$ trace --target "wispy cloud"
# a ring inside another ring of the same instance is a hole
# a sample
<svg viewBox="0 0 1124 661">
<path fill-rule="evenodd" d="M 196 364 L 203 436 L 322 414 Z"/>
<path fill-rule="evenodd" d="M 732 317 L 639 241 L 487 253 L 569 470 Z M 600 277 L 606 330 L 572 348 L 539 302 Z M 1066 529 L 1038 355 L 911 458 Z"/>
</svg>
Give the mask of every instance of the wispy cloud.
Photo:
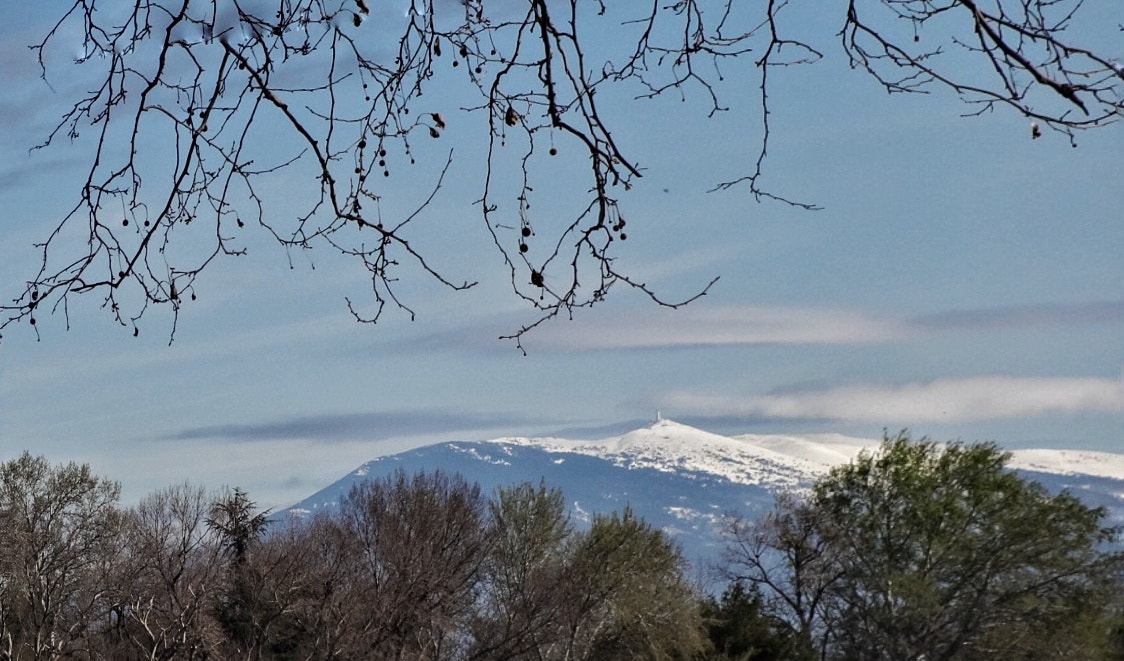
<svg viewBox="0 0 1124 661">
<path fill-rule="evenodd" d="M 750 344 L 849 344 L 882 342 L 901 337 L 906 330 L 899 321 L 850 309 L 752 306 L 713 306 L 693 305 L 677 310 L 653 307 L 621 314 L 591 314 L 571 323 L 561 322 L 547 325 L 530 338 L 535 347 L 566 350 L 640 348 Z"/>
<path fill-rule="evenodd" d="M 167 436 L 165 440 L 187 440 L 218 439 L 238 441 L 266 441 L 296 439 L 304 439 L 322 442 L 333 442 L 355 440 L 379 440 L 433 434 L 486 430 L 531 424 L 544 424 L 544 420 L 533 421 L 516 415 L 488 415 L 444 411 L 402 410 L 383 412 L 330 414 L 301 416 L 258 423 L 212 425 L 188 428 Z"/>
<path fill-rule="evenodd" d="M 1054 326 L 1084 324 L 1124 324 L 1124 300 L 1112 301 L 1098 301 L 1078 303 L 1060 303 L 950 311 L 918 317 L 910 321 L 912 326 L 919 329 L 933 331 L 964 329 L 982 330 L 1018 327 Z"/>
<path fill-rule="evenodd" d="M 670 393 L 661 399 L 660 405 L 684 414 L 776 419 L 810 419 L 875 422 L 884 424 L 968 421 L 1032 416 L 1047 413 L 1124 412 L 1124 383 L 1100 378 L 1025 378 L 1001 376 L 986 376 L 899 385 L 851 385 L 745 397 L 700 394 L 682 391 Z"/>
<path fill-rule="evenodd" d="M 979 332 L 1038 327 L 1102 324 L 1124 325 L 1124 304 L 1124 300 L 955 310 L 914 317 L 839 307 L 725 306 L 697 303 L 675 310 L 653 306 L 623 311 L 619 309 L 595 309 L 581 314 L 571 321 L 559 320 L 536 329 L 524 342 L 532 350 L 578 351 L 583 350 L 667 348 L 674 347 L 782 344 L 789 345 L 849 345 L 886 343 L 948 333 Z M 423 345 L 432 349 L 449 341 L 446 336 L 430 336 Z M 477 330 L 475 337 L 492 339 L 500 331 L 484 332 Z M 513 321 L 506 330 L 518 326 Z"/>
</svg>

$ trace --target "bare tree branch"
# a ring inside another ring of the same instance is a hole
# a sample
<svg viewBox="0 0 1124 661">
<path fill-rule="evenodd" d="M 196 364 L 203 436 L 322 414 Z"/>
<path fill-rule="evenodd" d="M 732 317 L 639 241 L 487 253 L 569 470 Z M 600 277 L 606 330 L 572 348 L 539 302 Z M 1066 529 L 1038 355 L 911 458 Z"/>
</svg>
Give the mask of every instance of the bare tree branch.
<svg viewBox="0 0 1124 661">
<path fill-rule="evenodd" d="M 630 232 L 645 230 L 645 219 L 628 212 L 630 188 L 643 171 L 627 138 L 628 115 L 607 100 L 624 93 L 637 105 L 669 94 L 706 100 L 706 117 L 734 110 L 724 104 L 725 69 L 754 64 L 761 144 L 751 170 L 716 185 L 715 190 L 747 189 L 754 199 L 818 209 L 765 185 L 773 114 L 769 93 L 775 73 L 826 57 L 805 33 L 789 0 L 743 3 L 732 0 L 682 0 L 617 6 L 576 0 L 521 0 L 502 5 L 415 0 L 402 17 L 373 19 L 367 0 L 142 0 L 127 8 L 75 0 L 34 48 L 44 82 L 55 73 L 48 64 L 70 48 L 63 35 L 82 34 L 82 50 L 73 63 L 91 80 L 38 148 L 69 140 L 88 150 L 88 169 L 69 210 L 37 246 L 41 266 L 0 309 L 0 330 L 23 320 L 34 326 L 42 309 L 68 316 L 74 296 L 94 293 L 117 322 L 134 330 L 151 305 L 170 308 L 173 334 L 180 310 L 196 296 L 199 276 L 220 258 L 245 256 L 263 235 L 282 247 L 289 257 L 315 249 L 340 255 L 364 268 L 371 281 L 370 302 L 344 298 L 357 321 L 377 322 L 387 303 L 414 316 L 398 284 L 418 274 L 454 291 L 471 288 L 479 274 L 451 276 L 420 237 L 442 219 L 434 203 L 453 165 L 451 150 L 444 161 L 416 164 L 417 139 L 439 139 L 453 125 L 486 130 L 486 148 L 466 157 L 480 159 L 479 212 L 517 296 L 533 310 L 534 319 L 506 337 L 516 340 L 547 320 L 599 303 L 616 284 L 639 291 L 658 304 L 675 307 L 705 294 L 713 281 L 682 302 L 667 302 L 652 288 L 615 266 Z M 1083 0 L 848 0 L 841 8 L 839 38 L 852 66 L 870 73 L 888 92 L 926 92 L 943 86 L 965 99 L 973 115 L 1004 107 L 1041 125 L 1067 135 L 1116 122 L 1124 111 L 1124 66 L 1068 31 L 1083 13 Z M 563 162 L 581 177 L 572 209 L 532 210 L 536 184 L 551 184 L 550 165 Z M 470 90 L 455 121 L 428 105 L 423 94 L 456 75 Z M 392 174 L 391 161 L 408 162 L 414 175 Z M 382 217 L 390 209 L 411 209 L 396 219 Z"/>
</svg>

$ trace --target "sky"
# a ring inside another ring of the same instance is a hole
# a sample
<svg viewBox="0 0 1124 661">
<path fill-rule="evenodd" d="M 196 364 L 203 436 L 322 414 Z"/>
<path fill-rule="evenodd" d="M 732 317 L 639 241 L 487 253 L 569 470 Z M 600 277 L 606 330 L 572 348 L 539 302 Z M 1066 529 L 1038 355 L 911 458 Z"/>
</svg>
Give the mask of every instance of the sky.
<svg viewBox="0 0 1124 661">
<path fill-rule="evenodd" d="M 813 7 L 792 10 L 790 27 L 805 29 L 826 56 L 819 64 L 771 71 L 771 139 L 764 183 L 773 192 L 823 207 L 815 212 L 755 200 L 744 187 L 712 192 L 716 184 L 751 172 L 762 132 L 751 63 L 732 69 L 724 99 L 732 109 L 709 120 L 699 98 L 663 99 L 644 106 L 625 94 L 605 100 L 609 114 L 623 119 L 616 137 L 645 173 L 623 201 L 631 234 L 616 263 L 669 299 L 688 298 L 718 276 L 707 296 L 675 311 L 621 288 L 599 306 L 547 324 L 523 339 L 526 354 L 499 337 L 535 320 L 534 311 L 511 294 L 506 272 L 479 215 L 480 172 L 472 113 L 458 110 L 455 85 L 434 95 L 450 126 L 439 145 L 419 145 L 419 159 L 452 147 L 456 155 L 450 180 L 429 209 L 420 241 L 444 273 L 481 284 L 454 293 L 415 273 L 405 272 L 401 290 L 417 317 L 390 312 L 375 326 L 353 321 L 344 298 L 363 299 L 366 272 L 324 250 L 293 258 L 261 236 L 247 234 L 250 256 L 219 261 L 195 284 L 199 299 L 183 307 L 171 344 L 171 318 L 160 310 L 149 311 L 136 338 L 93 300 L 73 302 L 69 317 L 44 316 L 36 333 L 26 324 L 5 328 L 0 346 L 0 462 L 30 451 L 57 462 L 78 461 L 123 484 L 124 502 L 183 480 L 211 487 L 240 486 L 262 505 L 277 508 L 300 500 L 371 458 L 432 442 L 546 434 L 592 439 L 646 425 L 658 415 L 722 434 L 838 432 L 871 439 L 903 428 L 941 440 L 991 440 L 1010 448 L 1046 447 L 1124 451 L 1124 123 L 1077 135 L 1076 148 L 1054 131 L 1032 140 L 1028 120 L 1003 109 L 973 118 L 950 92 L 890 96 L 866 74 L 849 68 L 833 34 L 842 18 Z M 67 90 L 81 89 L 83 70 L 60 63 L 45 83 L 27 46 L 56 20 L 65 3 L 9 6 L 0 37 L 0 294 L 13 299 L 38 266 L 35 248 L 77 198 L 69 184 L 89 156 L 79 141 L 32 152 L 68 105 Z M 585 191 L 563 162 L 542 184 L 546 209 Z M 1092 23 L 1111 27 L 1124 19 L 1115 2 L 1089 4 Z M 1112 27 L 1101 35 L 1110 53 L 1124 57 L 1120 33 Z M 407 178 L 401 195 L 426 195 Z"/>
</svg>

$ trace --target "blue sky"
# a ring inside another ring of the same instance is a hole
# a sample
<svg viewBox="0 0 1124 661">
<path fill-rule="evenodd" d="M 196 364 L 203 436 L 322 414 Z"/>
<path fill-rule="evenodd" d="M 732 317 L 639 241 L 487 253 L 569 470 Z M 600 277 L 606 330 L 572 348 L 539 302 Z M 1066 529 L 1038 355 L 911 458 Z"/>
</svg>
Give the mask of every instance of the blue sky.
<svg viewBox="0 0 1124 661">
<path fill-rule="evenodd" d="M 668 417 L 723 433 L 835 431 L 868 437 L 905 427 L 941 439 L 994 440 L 1008 447 L 1053 446 L 1124 452 L 1124 124 L 1077 135 L 1077 148 L 1053 131 L 1031 141 L 1028 120 L 1002 110 L 967 119 L 960 101 L 946 93 L 890 97 L 870 78 L 845 66 L 829 17 L 814 6 L 809 28 L 827 57 L 822 63 L 772 72 L 772 139 L 765 183 L 772 191 L 823 206 L 816 213 L 753 200 L 744 189 L 707 191 L 751 169 L 760 132 L 750 67 L 725 92 L 731 111 L 708 121 L 702 102 L 667 99 L 642 107 L 622 95 L 609 110 L 625 120 L 617 137 L 646 173 L 625 200 L 631 231 L 618 262 L 668 298 L 688 297 L 716 276 L 722 277 L 706 297 L 679 311 L 665 310 L 622 288 L 600 306 L 539 329 L 524 340 L 527 356 L 499 337 L 534 319 L 533 312 L 509 293 L 505 270 L 478 215 L 479 171 L 471 113 L 456 112 L 455 88 L 432 99 L 451 124 L 440 144 L 419 144 L 419 161 L 455 149 L 453 177 L 429 211 L 422 242 L 446 274 L 482 283 L 468 292 L 453 293 L 414 273 L 404 272 L 403 293 L 418 317 L 390 314 L 374 326 L 352 322 L 343 297 L 361 298 L 366 285 L 363 270 L 322 250 L 293 260 L 259 236 L 247 235 L 250 257 L 221 261 L 197 282 L 198 300 L 184 307 L 170 347 L 170 319 L 158 309 L 145 317 L 139 337 L 116 325 L 94 299 L 71 304 L 69 331 L 61 314 L 40 320 L 41 342 L 27 325 L 8 328 L 0 345 L 0 461 L 30 450 L 58 461 L 78 460 L 123 483 L 127 500 L 176 482 L 239 486 L 269 507 L 293 503 L 370 458 L 427 442 L 555 432 L 592 436 L 643 424 L 659 410 Z M 20 6 L 0 28 L 0 289 L 10 299 L 37 266 L 33 247 L 75 201 L 67 182 L 82 170 L 81 143 L 31 152 L 66 106 L 65 90 L 80 88 L 82 71 L 62 67 L 48 88 L 26 46 L 53 20 L 49 4 Z M 539 210 L 571 200 L 578 183 L 561 165 L 542 186 Z M 1109 25 L 1122 19 L 1113 2 L 1093 3 Z M 411 204 L 409 184 L 384 212 Z"/>
</svg>

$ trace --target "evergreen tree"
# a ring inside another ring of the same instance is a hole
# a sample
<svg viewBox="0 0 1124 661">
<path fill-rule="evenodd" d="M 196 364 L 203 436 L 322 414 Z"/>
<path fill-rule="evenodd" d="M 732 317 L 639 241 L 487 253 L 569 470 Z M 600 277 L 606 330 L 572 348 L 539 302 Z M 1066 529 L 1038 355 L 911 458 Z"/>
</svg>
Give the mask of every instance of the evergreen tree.
<svg viewBox="0 0 1124 661">
<path fill-rule="evenodd" d="M 213 505 L 205 524 L 218 536 L 220 545 L 227 559 L 227 576 L 225 588 L 216 605 L 216 616 L 227 637 L 239 653 L 255 659 L 262 640 L 259 619 L 261 608 L 258 586 L 261 578 L 256 566 L 250 562 L 252 551 L 259 543 L 267 525 L 268 512 L 258 510 L 256 505 L 241 488 L 236 488 Z"/>
<path fill-rule="evenodd" d="M 710 597 L 704 600 L 702 613 L 706 623 L 708 636 L 713 650 L 704 657 L 706 661 L 771 661 L 781 659 L 801 660 L 813 658 L 810 650 L 788 623 L 768 615 L 765 611 L 759 590 L 753 586 L 747 587 L 742 581 L 733 581 L 719 598 Z"/>
</svg>

